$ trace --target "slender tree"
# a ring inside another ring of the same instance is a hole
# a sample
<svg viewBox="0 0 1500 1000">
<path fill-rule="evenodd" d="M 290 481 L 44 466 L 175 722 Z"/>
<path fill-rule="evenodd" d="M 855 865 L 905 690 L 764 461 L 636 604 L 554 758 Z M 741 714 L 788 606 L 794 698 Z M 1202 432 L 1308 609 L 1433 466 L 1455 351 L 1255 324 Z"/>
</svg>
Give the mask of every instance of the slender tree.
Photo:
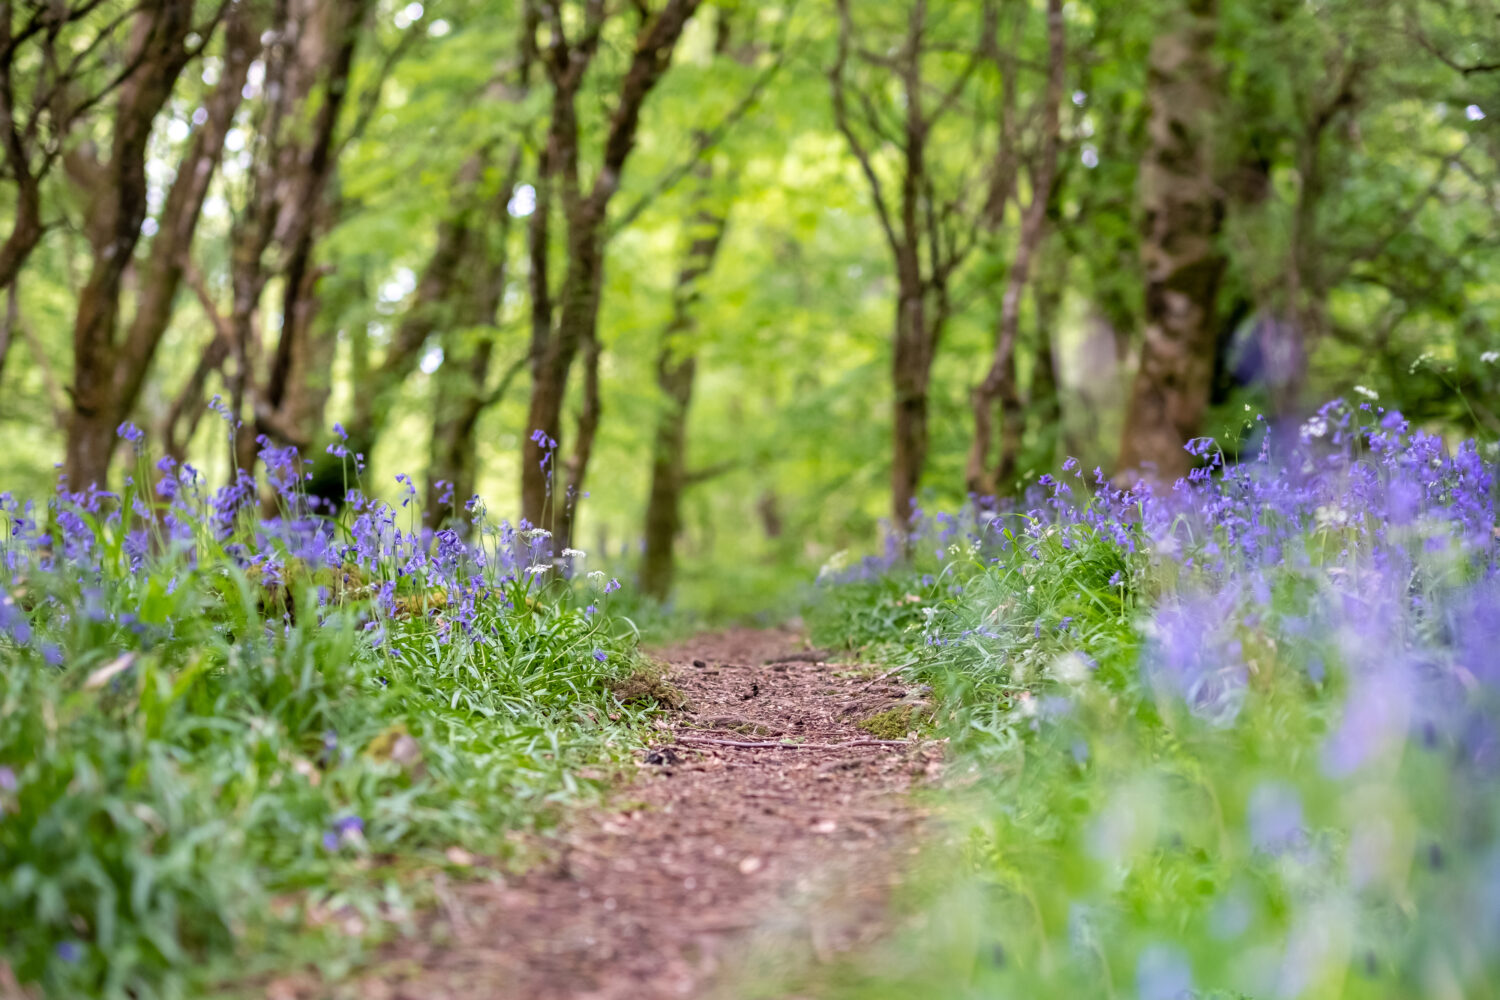
<svg viewBox="0 0 1500 1000">
<path fill-rule="evenodd" d="M 637 4 L 641 20 L 603 137 L 592 183 L 585 183 L 577 102 L 587 73 L 597 53 L 608 22 L 623 15 L 608 11 L 603 0 L 586 0 L 579 25 L 570 31 L 561 4 L 528 0 L 527 17 L 550 90 L 549 115 L 537 170 L 536 205 L 528 229 L 531 305 L 531 394 L 522 457 L 521 516 L 534 525 L 545 524 L 552 513 L 559 546 L 568 546 L 577 500 L 581 497 L 599 411 L 597 329 L 608 210 L 633 147 L 644 103 L 667 69 L 678 40 L 701 0 L 667 0 L 657 12 Z M 567 479 L 553 483 L 559 461 L 548 441 L 562 448 L 562 414 L 570 372 L 580 351 L 585 355 L 585 382 L 576 443 L 567 462 Z M 549 262 L 555 197 L 560 211 L 566 255 L 561 280 L 554 286 Z"/>
<path fill-rule="evenodd" d="M 966 468 L 966 487 L 971 494 L 989 496 L 1012 487 L 1019 460 L 1025 414 L 1017 375 L 1016 352 L 1020 331 L 1022 300 L 1030 280 L 1034 260 L 1045 235 L 1049 205 L 1052 201 L 1061 139 L 1061 108 L 1064 98 L 1066 39 L 1062 0 L 1047 0 L 1048 61 L 1046 86 L 1041 99 L 1040 148 L 1032 171 L 1029 201 L 1024 208 L 1015 251 L 1008 273 L 997 324 L 994 355 L 986 375 L 972 395 L 975 430 Z M 992 471 L 989 465 L 992 430 L 992 414 L 998 401 L 1002 421 L 998 461 Z M 1002 120 L 1000 156 L 1014 156 L 1005 139 L 1010 130 Z M 1001 73 L 1015 72 L 1002 57 Z M 1008 94 L 1016 88 L 1012 78 L 1005 81 Z"/>
<path fill-rule="evenodd" d="M 892 391 L 892 525 L 903 532 L 911 516 L 927 456 L 929 396 L 932 366 L 942 334 L 953 312 L 951 288 L 955 272 L 973 247 L 974 225 L 965 210 L 966 185 L 958 183 L 953 191 L 940 195 L 930 147 L 934 130 L 956 107 L 979 60 L 983 43 L 975 48 L 962 71 L 934 96 L 925 63 L 937 43 L 930 36 L 928 4 L 923 0 L 911 2 L 899 42 L 861 42 L 849 0 L 837 0 L 838 30 L 836 57 L 829 73 L 835 122 L 859 164 L 895 266 L 896 289 L 891 362 Z M 859 70 L 895 84 L 899 98 L 876 102 L 883 87 L 861 77 Z M 880 155 L 887 148 L 896 153 L 888 173 Z"/>
<path fill-rule="evenodd" d="M 122 342 L 118 332 L 122 285 L 147 217 L 147 146 L 157 115 L 170 97 L 178 77 L 195 52 L 190 39 L 213 27 L 195 23 L 192 0 L 164 0 L 139 8 L 125 60 L 132 69 L 119 86 L 107 156 L 101 157 L 92 140 L 68 148 L 64 166 L 88 204 L 85 231 L 93 254 L 90 273 L 78 299 L 72 349 L 74 363 L 65 470 L 73 488 L 105 483 L 115 440 L 115 427 L 125 416 L 165 325 L 160 314 L 169 310 L 179 272 L 177 254 L 191 238 L 207 181 L 191 170 L 174 187 L 161 253 L 171 259 L 152 258 L 148 263 L 148 281 L 138 318 Z M 220 93 L 218 122 L 204 124 L 194 145 L 203 171 L 212 172 L 233 100 Z M 234 45 L 247 45 L 241 33 Z"/>
<path fill-rule="evenodd" d="M 327 272 L 313 259 L 317 241 L 331 228 L 336 212 L 328 197 L 339 151 L 348 138 L 340 138 L 339 122 L 349 94 L 352 68 L 369 0 L 277 0 L 273 24 L 265 36 L 264 75 L 252 116 L 251 158 L 242 183 L 230 243 L 228 274 L 230 306 L 222 312 L 202 279 L 191 282 L 215 329 L 181 397 L 170 410 L 166 438 L 175 445 L 188 439 L 179 428 L 181 420 L 197 421 L 196 399 L 201 397 L 211 372 L 225 366 L 230 411 L 238 422 L 231 456 L 238 468 L 253 469 L 261 438 L 307 449 L 321 424 L 332 341 L 314 336 L 318 281 Z M 271 279 L 280 280 L 282 294 L 276 343 L 269 351 L 262 342 L 261 303 Z"/>
<path fill-rule="evenodd" d="M 681 496 L 687 483 L 686 450 L 687 415 L 691 401 L 697 360 L 693 339 L 697 331 L 696 309 L 702 279 L 710 272 L 724 234 L 728 214 L 722 197 L 714 190 L 712 164 L 701 162 L 686 233 L 686 245 L 673 292 L 671 318 L 662 332 L 656 360 L 656 385 L 662 399 L 652 440 L 651 475 L 644 527 L 644 551 L 639 585 L 644 593 L 663 601 L 670 593 L 675 564 L 674 545 L 681 528 Z"/>
<path fill-rule="evenodd" d="M 508 206 L 516 186 L 521 160 L 521 146 L 513 146 L 481 217 L 483 223 L 475 239 L 455 305 L 455 315 L 439 336 L 444 361 L 435 374 L 425 508 L 429 521 L 436 527 L 449 513 L 456 517 L 476 491 L 478 476 L 476 429 L 481 415 L 503 397 L 525 364 L 524 354 L 509 366 L 494 387 L 490 387 L 490 375 L 498 342 L 498 314 L 509 274 L 511 216 Z"/>
<path fill-rule="evenodd" d="M 0 0 L 0 177 L 10 185 L 14 196 L 10 228 L 0 245 L 0 288 L 10 287 L 47 228 L 43 221 L 43 184 L 81 124 L 129 79 L 138 77 L 144 60 L 160 53 L 143 45 L 132 45 L 131 38 L 143 22 L 136 4 L 110 4 L 103 0 L 21 4 Z"/>
</svg>

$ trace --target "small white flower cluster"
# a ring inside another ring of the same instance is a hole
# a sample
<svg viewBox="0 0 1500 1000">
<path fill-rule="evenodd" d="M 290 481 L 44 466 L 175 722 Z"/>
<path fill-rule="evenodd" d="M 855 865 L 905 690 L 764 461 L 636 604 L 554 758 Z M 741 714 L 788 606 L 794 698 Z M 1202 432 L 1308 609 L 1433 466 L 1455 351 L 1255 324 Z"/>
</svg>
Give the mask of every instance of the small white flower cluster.
<svg viewBox="0 0 1500 1000">
<path fill-rule="evenodd" d="M 1053 659 L 1049 666 L 1050 672 L 1057 680 L 1065 684 L 1081 684 L 1089 680 L 1092 673 L 1088 662 L 1079 652 L 1067 652 Z"/>
<path fill-rule="evenodd" d="M 1301 436 L 1305 440 L 1324 437 L 1328 430 L 1328 425 L 1326 419 L 1320 416 L 1316 416 L 1303 423 L 1301 430 Z"/>
<path fill-rule="evenodd" d="M 818 575 L 818 580 L 824 580 L 840 572 L 847 568 L 849 557 L 848 549 L 834 552 L 820 569 Z"/>
<path fill-rule="evenodd" d="M 1379 393 L 1363 385 L 1356 385 L 1352 388 L 1354 392 L 1371 400 L 1379 400 Z"/>
<path fill-rule="evenodd" d="M 1341 506 L 1331 505 L 1318 506 L 1314 513 L 1315 521 L 1319 527 L 1341 527 L 1347 525 L 1350 521 L 1350 513 Z"/>
<path fill-rule="evenodd" d="M 1480 362 L 1487 364 L 1494 364 L 1500 361 L 1500 351 L 1492 351 L 1483 352 L 1480 356 Z"/>
</svg>

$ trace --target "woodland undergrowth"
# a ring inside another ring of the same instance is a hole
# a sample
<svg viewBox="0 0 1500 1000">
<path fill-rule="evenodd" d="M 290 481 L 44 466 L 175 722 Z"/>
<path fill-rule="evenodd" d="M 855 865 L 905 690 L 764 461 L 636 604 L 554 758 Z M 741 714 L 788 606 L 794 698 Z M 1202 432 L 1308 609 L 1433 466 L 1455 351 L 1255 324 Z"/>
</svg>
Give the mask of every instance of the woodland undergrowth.
<svg viewBox="0 0 1500 1000">
<path fill-rule="evenodd" d="M 564 803 L 589 799 L 639 740 L 636 727 L 653 710 L 649 699 L 622 706 L 613 689 L 637 664 L 633 630 L 608 609 L 617 582 L 584 572 L 579 554 L 553 561 L 547 533 L 492 522 L 477 501 L 453 510 L 439 530 L 426 529 L 409 478 L 398 505 L 366 500 L 353 471 L 343 507 L 319 512 L 303 487 L 310 464 L 292 450 L 263 447 L 264 481 L 244 476 L 211 492 L 195 468 L 140 455 L 122 493 L 70 492 L 65 482 L 44 505 L 0 496 L 0 957 L 13 978 L 53 996 L 192 997 L 309 959 L 335 974 L 372 941 L 409 924 L 435 872 L 513 855 L 515 833 L 549 825 Z M 128 425 L 120 430 L 130 448 L 140 436 Z"/>
<path fill-rule="evenodd" d="M 953 758 L 940 800 L 947 830 L 904 902 L 905 922 L 890 945 L 818 975 L 820 997 L 1328 997 L 1495 996 L 1500 977 L 1500 809 L 1500 544 L 1495 515 L 1495 462 L 1472 440 L 1451 446 L 1376 405 L 1332 403 L 1281 444 L 1268 432 L 1258 455 L 1231 464 L 1207 438 L 1188 445 L 1200 467 L 1168 490 L 1119 489 L 1071 461 L 1018 504 L 914 518 L 908 560 L 896 542 L 884 558 L 827 566 L 812 620 L 815 641 L 871 654 L 935 689 Z"/>
</svg>

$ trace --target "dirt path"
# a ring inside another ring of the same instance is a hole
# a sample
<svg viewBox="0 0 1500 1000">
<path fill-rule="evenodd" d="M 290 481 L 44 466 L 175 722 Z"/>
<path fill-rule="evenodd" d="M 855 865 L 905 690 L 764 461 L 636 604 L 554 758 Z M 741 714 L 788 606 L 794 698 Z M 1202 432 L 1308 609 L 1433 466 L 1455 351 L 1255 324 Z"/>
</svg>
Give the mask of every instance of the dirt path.
<svg viewBox="0 0 1500 1000">
<path fill-rule="evenodd" d="M 802 655 L 796 637 L 786 632 L 732 631 L 698 638 L 657 654 L 671 664 L 669 678 L 689 697 L 689 707 L 670 716 L 655 750 L 643 756 L 637 780 L 621 788 L 603 809 L 581 813 L 567 824 L 556 860 L 502 883 L 453 886 L 419 939 L 403 941 L 360 987 L 360 996 L 402 1000 L 484 997 L 535 1000 L 611 1000 L 742 995 L 730 980 L 754 938 L 763 957 L 767 934 L 814 959 L 865 943 L 879 932 L 887 894 L 911 842 L 915 816 L 899 793 L 940 767 L 940 747 L 875 745 L 855 722 L 912 696 L 894 681 L 856 676 L 849 668 Z M 689 742 L 707 739 L 758 744 L 786 739 L 825 747 L 862 741 L 861 745 L 829 749 L 746 748 Z"/>
</svg>

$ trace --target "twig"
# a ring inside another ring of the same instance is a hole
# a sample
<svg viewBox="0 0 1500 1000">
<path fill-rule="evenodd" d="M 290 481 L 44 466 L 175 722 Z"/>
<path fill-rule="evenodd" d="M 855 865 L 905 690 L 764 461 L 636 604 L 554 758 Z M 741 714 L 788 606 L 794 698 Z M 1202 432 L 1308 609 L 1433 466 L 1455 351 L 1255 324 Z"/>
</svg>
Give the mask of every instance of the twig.
<svg viewBox="0 0 1500 1000">
<path fill-rule="evenodd" d="M 879 674 L 862 685 L 858 690 L 863 691 L 884 680 L 894 677 L 913 664 L 907 663 L 898 666 Z"/>
<path fill-rule="evenodd" d="M 678 736 L 678 743 L 686 745 L 697 745 L 701 744 L 741 749 L 837 750 L 867 746 L 918 746 L 918 741 L 898 740 L 860 739 L 838 744 L 800 744 L 768 741 L 762 742 L 745 742 L 696 737 Z"/>
<path fill-rule="evenodd" d="M 810 650 L 786 654 L 768 659 L 763 662 L 767 665 L 800 662 L 826 662 L 827 658 L 834 655 L 831 651 L 819 650 Z"/>
</svg>

